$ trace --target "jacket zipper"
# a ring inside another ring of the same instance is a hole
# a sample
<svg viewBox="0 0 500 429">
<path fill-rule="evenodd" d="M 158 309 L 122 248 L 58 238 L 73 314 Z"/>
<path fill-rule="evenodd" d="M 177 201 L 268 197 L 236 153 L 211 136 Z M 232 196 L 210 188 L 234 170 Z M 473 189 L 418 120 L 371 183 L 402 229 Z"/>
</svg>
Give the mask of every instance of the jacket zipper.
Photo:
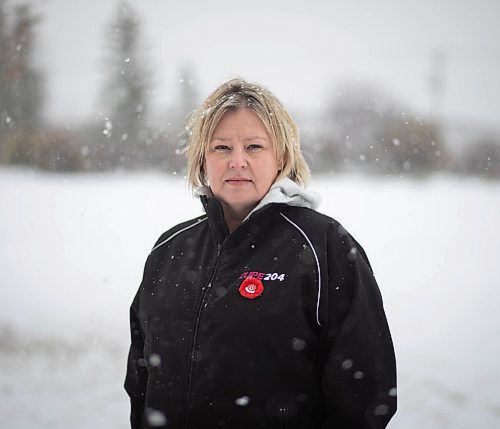
<svg viewBox="0 0 500 429">
<path fill-rule="evenodd" d="M 215 276 L 219 264 L 220 256 L 222 252 L 222 245 L 218 243 L 217 251 L 217 255 L 216 260 L 213 271 L 209 281 L 204 291 L 199 305 L 197 311 L 195 321 L 195 325 L 193 331 L 193 335 L 191 344 L 191 348 L 189 356 L 189 362 L 188 377 L 186 389 L 185 407 L 184 420 L 185 424 L 184 425 L 186 429 L 188 424 L 188 411 L 189 399 L 191 392 L 192 372 L 193 368 L 197 334 L 199 327 L 201 315 L 204 306 L 205 300 L 212 285 L 212 282 Z"/>
<path fill-rule="evenodd" d="M 281 421 L 282 425 L 282 429 L 286 429 L 285 420 L 285 416 L 286 408 L 282 407 L 280 407 Z"/>
</svg>

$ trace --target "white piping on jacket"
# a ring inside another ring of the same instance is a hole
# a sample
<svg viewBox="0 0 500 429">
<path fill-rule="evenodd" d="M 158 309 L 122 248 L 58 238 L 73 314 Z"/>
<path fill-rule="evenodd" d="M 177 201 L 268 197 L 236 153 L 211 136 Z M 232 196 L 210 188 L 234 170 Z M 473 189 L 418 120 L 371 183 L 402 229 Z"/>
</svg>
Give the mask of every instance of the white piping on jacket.
<svg viewBox="0 0 500 429">
<path fill-rule="evenodd" d="M 315 250 L 311 242 L 305 232 L 301 228 L 282 213 L 280 211 L 280 215 L 297 229 L 301 233 L 308 243 L 314 255 L 316 261 L 318 276 L 318 293 L 317 297 L 316 318 L 317 322 L 320 327 L 321 325 L 319 318 L 319 307 L 321 292 L 321 274 L 319 261 Z"/>
<path fill-rule="evenodd" d="M 203 218 L 200 218 L 196 219 L 194 223 L 178 231 L 167 238 L 157 245 L 151 250 L 150 254 L 152 253 L 158 248 L 179 234 L 193 227 L 206 220 L 207 220 L 207 217 Z"/>
</svg>

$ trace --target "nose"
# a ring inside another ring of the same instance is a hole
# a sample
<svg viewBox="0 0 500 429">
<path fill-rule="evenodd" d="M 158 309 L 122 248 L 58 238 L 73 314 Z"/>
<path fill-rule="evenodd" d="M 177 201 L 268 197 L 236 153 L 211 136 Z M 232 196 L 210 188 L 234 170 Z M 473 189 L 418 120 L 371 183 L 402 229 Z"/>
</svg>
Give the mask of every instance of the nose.
<svg viewBox="0 0 500 429">
<path fill-rule="evenodd" d="M 236 149 L 231 152 L 231 155 L 229 161 L 229 167 L 232 169 L 242 168 L 246 168 L 248 165 L 247 157 L 245 152 L 241 149 Z"/>
</svg>

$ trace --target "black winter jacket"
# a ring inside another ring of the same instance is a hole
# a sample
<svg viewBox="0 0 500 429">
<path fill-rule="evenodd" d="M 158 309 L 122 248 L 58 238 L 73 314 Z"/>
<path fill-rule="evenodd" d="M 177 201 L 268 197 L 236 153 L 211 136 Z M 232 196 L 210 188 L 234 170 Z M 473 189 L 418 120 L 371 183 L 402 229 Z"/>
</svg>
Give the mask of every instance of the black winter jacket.
<svg viewBox="0 0 500 429">
<path fill-rule="evenodd" d="M 147 260 L 143 280 L 131 306 L 131 342 L 125 388 L 131 399 L 131 428 L 165 427 L 174 429 L 257 428 L 296 429 L 337 428 L 384 428 L 396 410 L 396 376 L 394 351 L 379 291 L 366 255 L 362 248 L 338 222 L 311 209 L 280 203 L 270 203 L 255 211 L 231 234 L 226 227 L 220 202 L 213 198 L 201 197 L 207 215 L 180 224 L 163 234 L 157 242 Z M 248 278 L 259 279 L 264 289 L 255 300 L 239 286 Z"/>
</svg>

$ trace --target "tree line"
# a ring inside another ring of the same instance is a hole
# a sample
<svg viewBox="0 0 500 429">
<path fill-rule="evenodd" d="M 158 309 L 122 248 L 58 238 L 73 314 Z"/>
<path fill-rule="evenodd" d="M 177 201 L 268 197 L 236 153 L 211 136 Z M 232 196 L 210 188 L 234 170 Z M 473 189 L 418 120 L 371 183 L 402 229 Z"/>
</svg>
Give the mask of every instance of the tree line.
<svg viewBox="0 0 500 429">
<path fill-rule="evenodd" d="M 153 77 L 141 47 L 141 21 L 129 2 L 119 1 L 113 20 L 108 24 L 105 69 L 107 78 L 101 90 L 102 113 L 99 119 L 68 129 L 61 129 L 41 119 L 45 98 L 43 70 L 37 69 L 34 59 L 38 26 L 41 20 L 28 4 L 9 7 L 6 0 L 0 0 L 0 164 L 27 165 L 52 171 L 100 171 L 116 169 L 133 169 L 156 168 L 172 173 L 183 173 L 185 164 L 182 150 L 186 142 L 183 126 L 188 116 L 199 102 L 193 70 L 187 67 L 181 71 L 180 94 L 160 125 L 155 123 L 150 101 Z M 500 178 L 500 139 L 496 136 L 476 135 L 463 151 L 454 150 L 446 141 L 442 126 L 437 119 L 420 117 L 381 92 L 358 84 L 344 86 L 318 116 L 315 126 L 302 127 L 303 150 L 314 172 L 355 171 L 377 175 L 424 176 L 440 171 Z M 300 113 L 296 119 L 301 124 Z"/>
</svg>

